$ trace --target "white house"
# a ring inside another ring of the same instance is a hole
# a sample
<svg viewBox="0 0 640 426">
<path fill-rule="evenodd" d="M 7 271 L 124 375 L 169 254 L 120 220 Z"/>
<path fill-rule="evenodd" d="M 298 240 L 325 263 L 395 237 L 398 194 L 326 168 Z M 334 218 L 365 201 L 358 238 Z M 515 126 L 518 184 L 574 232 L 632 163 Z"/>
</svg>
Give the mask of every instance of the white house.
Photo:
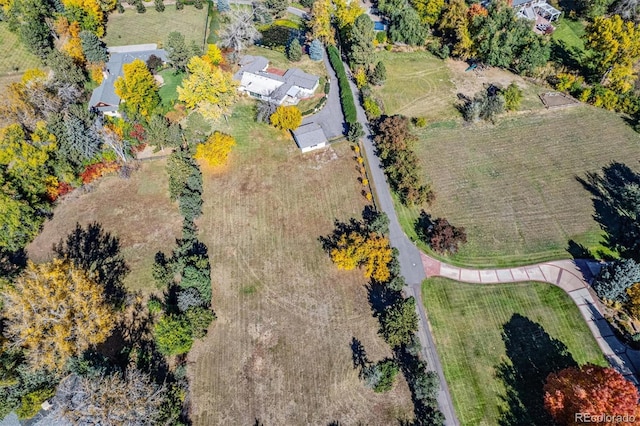
<svg viewBox="0 0 640 426">
<path fill-rule="evenodd" d="M 557 20 L 561 14 L 561 12 L 549 4 L 548 4 L 546 0 L 512 0 L 511 3 L 512 7 L 516 10 L 516 15 L 521 18 L 537 21 L 539 17 L 549 22 Z"/>
<path fill-rule="evenodd" d="M 283 75 L 267 72 L 268 60 L 261 56 L 245 55 L 240 62 L 241 68 L 234 75 L 234 79 L 240 82 L 238 90 L 255 98 L 263 100 L 279 105 L 295 105 L 302 99 L 312 96 L 319 85 L 319 77 L 307 73 L 297 68 L 288 69 Z"/>
</svg>

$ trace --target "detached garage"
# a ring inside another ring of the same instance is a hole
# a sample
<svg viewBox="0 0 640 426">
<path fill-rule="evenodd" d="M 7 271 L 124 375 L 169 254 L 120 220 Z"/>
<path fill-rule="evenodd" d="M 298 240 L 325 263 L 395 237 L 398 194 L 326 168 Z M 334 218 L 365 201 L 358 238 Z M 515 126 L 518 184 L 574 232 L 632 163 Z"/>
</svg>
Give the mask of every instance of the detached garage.
<svg viewBox="0 0 640 426">
<path fill-rule="evenodd" d="M 296 143 L 303 153 L 307 152 L 327 146 L 327 139 L 323 130 L 317 123 L 312 122 L 301 126 L 292 132 Z"/>
</svg>

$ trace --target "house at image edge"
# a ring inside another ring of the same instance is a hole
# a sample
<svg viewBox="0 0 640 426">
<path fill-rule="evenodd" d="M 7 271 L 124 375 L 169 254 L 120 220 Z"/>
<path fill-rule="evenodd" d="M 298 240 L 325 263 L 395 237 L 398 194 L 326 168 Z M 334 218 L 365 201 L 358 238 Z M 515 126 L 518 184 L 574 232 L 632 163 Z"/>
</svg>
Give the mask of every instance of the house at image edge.
<svg viewBox="0 0 640 426">
<path fill-rule="evenodd" d="M 166 51 L 162 49 L 157 49 L 157 44 L 147 44 L 143 45 L 135 45 L 112 47 L 108 48 L 109 56 L 109 60 L 106 64 L 103 72 L 104 76 L 102 83 L 93 92 L 89 102 L 89 107 L 110 116 L 119 116 L 118 110 L 121 99 L 115 92 L 114 82 L 123 74 L 123 65 L 130 63 L 137 59 L 146 62 L 153 54 L 164 62 L 168 61 Z"/>
<path fill-rule="evenodd" d="M 319 85 L 319 77 L 307 73 L 297 68 L 290 68 L 282 75 L 275 74 L 267 71 L 269 63 L 267 59 L 261 56 L 245 55 L 240 62 L 240 68 L 234 75 L 234 79 L 240 82 L 238 90 L 255 98 L 279 105 L 295 105 L 302 99 L 312 96 Z"/>
</svg>

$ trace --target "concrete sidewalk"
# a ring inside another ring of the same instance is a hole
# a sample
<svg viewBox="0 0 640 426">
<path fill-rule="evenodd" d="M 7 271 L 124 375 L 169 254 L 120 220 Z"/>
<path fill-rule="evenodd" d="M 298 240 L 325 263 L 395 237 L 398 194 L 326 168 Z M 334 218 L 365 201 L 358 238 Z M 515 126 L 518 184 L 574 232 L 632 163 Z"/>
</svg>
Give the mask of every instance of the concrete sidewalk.
<svg viewBox="0 0 640 426">
<path fill-rule="evenodd" d="M 639 386 L 640 358 L 640 351 L 629 348 L 618 339 L 603 315 L 603 309 L 600 303 L 593 293 L 589 284 L 602 266 L 599 262 L 584 260 L 561 260 L 519 267 L 496 269 L 469 269 L 446 264 L 421 252 L 422 263 L 427 277 L 445 277 L 456 281 L 481 285 L 486 284 L 514 283 L 532 281 L 548 283 L 563 289 L 576 304 L 604 355 L 612 366 L 629 380 Z"/>
</svg>

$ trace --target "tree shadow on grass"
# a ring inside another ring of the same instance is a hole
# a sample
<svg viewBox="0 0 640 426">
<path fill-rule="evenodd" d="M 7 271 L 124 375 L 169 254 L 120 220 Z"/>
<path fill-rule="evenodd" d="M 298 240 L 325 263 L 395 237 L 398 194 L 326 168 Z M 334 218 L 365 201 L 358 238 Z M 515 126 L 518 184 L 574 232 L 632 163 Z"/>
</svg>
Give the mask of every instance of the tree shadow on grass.
<svg viewBox="0 0 640 426">
<path fill-rule="evenodd" d="M 568 367 L 578 366 L 565 345 L 560 341 L 551 337 L 542 326 L 519 314 L 514 314 L 508 322 L 503 325 L 502 338 L 505 344 L 508 359 L 501 362 L 496 368 L 498 378 L 502 380 L 506 388 L 506 395 L 500 396 L 508 408 L 502 410 L 499 422 L 500 426 L 524 426 L 528 425 L 545 426 L 554 425 L 553 421 L 545 409 L 543 401 L 543 388 L 548 375 Z"/>
<path fill-rule="evenodd" d="M 595 211 L 593 217 L 605 234 L 604 246 L 609 249 L 619 253 L 624 257 L 638 257 L 640 253 L 640 229 L 637 222 L 637 218 L 640 214 L 638 207 L 640 200 L 640 175 L 622 163 L 613 163 L 603 168 L 602 173 L 587 173 L 585 178 L 575 177 L 592 195 L 592 200 Z"/>
<path fill-rule="evenodd" d="M 84 228 L 78 223 L 73 231 L 64 239 L 53 245 L 54 252 L 60 257 L 69 259 L 77 267 L 83 269 L 93 276 L 97 283 L 103 286 L 106 296 L 111 302 L 119 306 L 124 300 L 127 292 L 121 283 L 130 270 L 122 255 L 119 238 L 105 231 L 100 223 L 94 222 Z"/>
</svg>

